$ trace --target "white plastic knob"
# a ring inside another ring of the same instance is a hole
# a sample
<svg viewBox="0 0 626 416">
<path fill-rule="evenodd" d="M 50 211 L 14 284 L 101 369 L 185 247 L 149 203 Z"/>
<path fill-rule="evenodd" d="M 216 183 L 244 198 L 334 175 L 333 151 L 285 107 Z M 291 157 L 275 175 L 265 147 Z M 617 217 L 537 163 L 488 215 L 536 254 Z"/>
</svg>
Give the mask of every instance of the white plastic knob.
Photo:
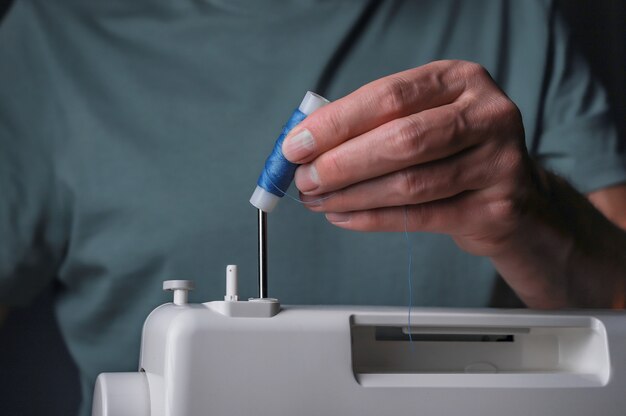
<svg viewBox="0 0 626 416">
<path fill-rule="evenodd" d="M 189 280 L 169 280 L 163 282 L 163 291 L 173 291 L 173 303 L 176 305 L 184 305 L 188 303 L 188 292 L 194 289 L 195 286 L 193 281 Z"/>
<path fill-rule="evenodd" d="M 141 372 L 133 373 L 101 373 L 97 378 L 94 393 L 92 409 L 92 416 L 150 416 L 150 410 L 149 389 L 146 374 Z"/>
</svg>

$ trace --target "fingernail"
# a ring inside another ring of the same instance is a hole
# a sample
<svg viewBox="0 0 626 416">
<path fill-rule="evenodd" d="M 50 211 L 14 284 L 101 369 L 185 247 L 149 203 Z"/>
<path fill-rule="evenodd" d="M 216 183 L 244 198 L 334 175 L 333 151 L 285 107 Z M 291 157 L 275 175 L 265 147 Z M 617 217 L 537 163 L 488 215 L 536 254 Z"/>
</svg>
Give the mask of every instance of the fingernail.
<svg viewBox="0 0 626 416">
<path fill-rule="evenodd" d="M 319 177 L 316 168 L 311 164 L 300 166 L 296 171 L 295 178 L 298 189 L 303 193 L 311 192 L 318 188 L 320 184 Z"/>
<path fill-rule="evenodd" d="M 306 128 L 293 135 L 286 138 L 283 143 L 282 150 L 285 157 L 292 162 L 297 162 L 305 159 L 312 154 L 315 149 L 315 141 L 312 135 Z"/>
<path fill-rule="evenodd" d="M 332 223 L 339 223 L 348 222 L 350 219 L 351 215 L 348 213 L 328 213 L 325 215 L 327 220 Z"/>
</svg>

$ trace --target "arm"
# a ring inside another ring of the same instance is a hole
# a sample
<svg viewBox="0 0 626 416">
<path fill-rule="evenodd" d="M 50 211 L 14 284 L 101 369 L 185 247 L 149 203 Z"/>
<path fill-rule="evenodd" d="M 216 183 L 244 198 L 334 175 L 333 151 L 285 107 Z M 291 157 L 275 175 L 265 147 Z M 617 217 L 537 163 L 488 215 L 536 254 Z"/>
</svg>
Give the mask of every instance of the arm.
<svg viewBox="0 0 626 416">
<path fill-rule="evenodd" d="M 346 229 L 368 231 L 423 231 L 449 234 L 461 248 L 475 255 L 488 256 L 508 283 L 530 307 L 547 308 L 572 306 L 599 307 L 621 306 L 624 290 L 626 240 L 624 233 L 607 220 L 587 200 L 564 181 L 535 165 L 526 151 L 522 121 L 518 109 L 495 84 L 487 72 L 476 64 L 459 61 L 440 61 L 380 79 L 317 111 L 306 119 L 284 140 L 283 152 L 289 160 L 303 165 L 296 171 L 296 182 L 304 200 L 316 201 L 308 209 L 325 213 L 330 223 Z M 330 198 L 320 200 L 320 196 L 331 194 Z"/>
<path fill-rule="evenodd" d="M 595 207 L 560 178 L 542 171 L 540 191 L 536 196 L 532 211 L 520 223 L 519 230 L 498 255 L 492 257 L 495 266 L 528 306 L 538 308 L 573 307 L 624 308 L 626 288 L 626 233 L 615 224 L 624 224 L 626 209 L 626 186 L 605 189 L 593 193 L 588 197 Z"/>
</svg>

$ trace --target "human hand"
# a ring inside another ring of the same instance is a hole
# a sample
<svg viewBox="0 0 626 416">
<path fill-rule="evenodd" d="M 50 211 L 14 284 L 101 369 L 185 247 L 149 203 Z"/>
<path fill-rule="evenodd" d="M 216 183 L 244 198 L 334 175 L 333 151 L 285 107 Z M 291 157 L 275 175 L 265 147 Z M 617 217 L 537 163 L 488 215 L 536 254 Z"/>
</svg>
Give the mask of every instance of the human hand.
<svg viewBox="0 0 626 416">
<path fill-rule="evenodd" d="M 318 110 L 296 127 L 283 142 L 283 154 L 291 161 L 302 165 L 297 169 L 295 179 L 304 201 L 313 201 L 306 206 L 313 211 L 324 212 L 331 223 L 342 228 L 366 231 L 402 231 L 406 228 L 410 231 L 425 231 L 450 234 L 461 248 L 478 255 L 495 255 L 518 227 L 533 189 L 533 165 L 526 151 L 522 121 L 518 108 L 498 87 L 484 68 L 477 64 L 463 61 L 439 61 L 377 80 Z"/>
</svg>

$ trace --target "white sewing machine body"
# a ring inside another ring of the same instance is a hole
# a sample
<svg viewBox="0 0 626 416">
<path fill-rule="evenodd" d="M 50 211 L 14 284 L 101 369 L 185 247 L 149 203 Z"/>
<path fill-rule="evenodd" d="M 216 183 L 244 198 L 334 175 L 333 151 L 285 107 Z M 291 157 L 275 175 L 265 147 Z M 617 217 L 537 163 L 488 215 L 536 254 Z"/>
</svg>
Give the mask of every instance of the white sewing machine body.
<svg viewBox="0 0 626 416">
<path fill-rule="evenodd" d="M 132 416 L 321 415 L 369 415 L 396 414 L 489 416 L 494 415 L 623 415 L 626 407 L 626 314 L 608 311 L 545 312 L 514 310 L 413 309 L 409 330 L 406 308 L 358 307 L 281 307 L 275 302 L 239 302 L 218 301 L 201 304 L 163 304 L 150 314 L 144 325 L 139 373 L 103 373 L 98 379 L 94 400 L 94 415 Z"/>
</svg>

